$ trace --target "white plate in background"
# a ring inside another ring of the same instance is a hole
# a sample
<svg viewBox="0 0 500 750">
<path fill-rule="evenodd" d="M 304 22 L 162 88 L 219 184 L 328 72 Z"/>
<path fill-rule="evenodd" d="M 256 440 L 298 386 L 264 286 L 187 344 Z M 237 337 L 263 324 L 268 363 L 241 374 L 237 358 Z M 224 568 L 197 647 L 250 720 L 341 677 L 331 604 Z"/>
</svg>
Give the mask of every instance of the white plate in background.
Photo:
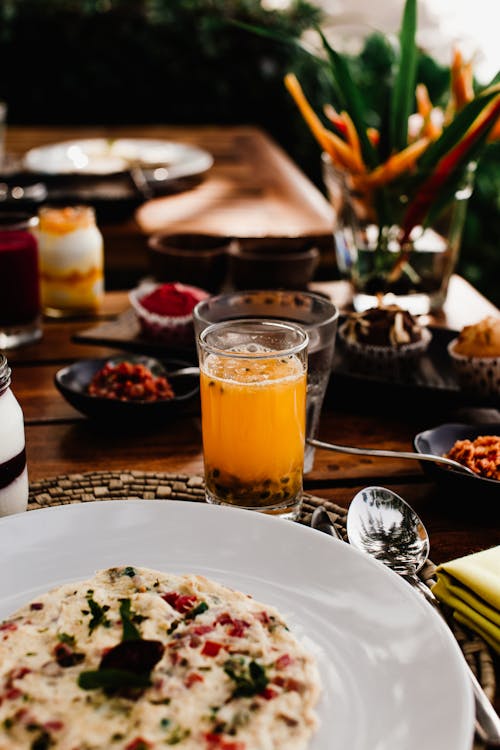
<svg viewBox="0 0 500 750">
<path fill-rule="evenodd" d="M 70 140 L 33 148 L 24 155 L 23 164 L 27 170 L 38 173 L 52 175 L 86 175 L 101 176 L 126 172 L 135 164 L 139 164 L 147 173 L 158 169 L 165 170 L 160 179 L 175 179 L 198 175 L 210 169 L 214 161 L 212 155 L 200 148 L 179 142 L 144 138 L 121 138 L 115 139 L 91 138 Z"/>
</svg>

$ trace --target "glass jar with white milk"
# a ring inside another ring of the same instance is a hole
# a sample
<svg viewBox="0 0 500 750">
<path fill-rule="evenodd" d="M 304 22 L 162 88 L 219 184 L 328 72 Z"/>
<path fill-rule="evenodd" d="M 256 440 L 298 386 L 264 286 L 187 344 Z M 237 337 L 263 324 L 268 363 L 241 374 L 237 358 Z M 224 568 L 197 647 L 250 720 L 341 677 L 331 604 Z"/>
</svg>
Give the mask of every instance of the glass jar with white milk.
<svg viewBox="0 0 500 750">
<path fill-rule="evenodd" d="M 20 406 L 10 388 L 11 376 L 11 371 L 5 356 L 0 353 L 0 516 L 5 516 L 26 510 L 28 499 L 28 478 L 26 460 L 24 424 L 23 414 Z"/>
</svg>

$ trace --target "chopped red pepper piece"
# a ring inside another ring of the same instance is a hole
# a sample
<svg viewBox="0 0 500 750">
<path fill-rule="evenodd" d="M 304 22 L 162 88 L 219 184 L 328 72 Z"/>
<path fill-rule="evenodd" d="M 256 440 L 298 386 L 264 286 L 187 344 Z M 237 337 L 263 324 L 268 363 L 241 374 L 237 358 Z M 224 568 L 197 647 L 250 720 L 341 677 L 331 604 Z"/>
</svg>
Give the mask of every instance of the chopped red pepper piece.
<svg viewBox="0 0 500 750">
<path fill-rule="evenodd" d="M 278 669 L 286 669 L 284 668 L 291 666 L 289 665 L 293 663 L 293 660 L 290 654 L 284 654 L 278 658 L 274 663 L 274 666 Z"/>
<path fill-rule="evenodd" d="M 7 621 L 1 624 L 0 625 L 0 631 L 13 631 L 17 630 L 17 624 L 11 621 Z"/>
<path fill-rule="evenodd" d="M 229 635 L 233 637 L 240 637 L 244 636 L 246 629 L 250 628 L 250 623 L 243 620 L 237 619 L 233 619 L 232 628 L 228 632 Z"/>
<path fill-rule="evenodd" d="M 207 640 L 204 645 L 201 651 L 201 654 L 213 657 L 217 656 L 223 646 L 223 644 L 213 641 Z"/>
<path fill-rule="evenodd" d="M 245 750 L 246 746 L 244 742 L 237 742 L 230 740 L 226 740 L 222 735 L 214 733 L 207 733 L 203 736 L 207 743 L 207 750 Z"/>
<path fill-rule="evenodd" d="M 145 740 L 141 737 L 138 737 L 125 746 L 125 750 L 147 750 L 153 747 L 151 743 Z"/>
<path fill-rule="evenodd" d="M 8 700 L 14 700 L 18 698 L 22 695 L 22 693 L 19 689 L 15 688 L 13 688 L 9 690 L 4 694 L 4 698 Z"/>
<path fill-rule="evenodd" d="M 217 618 L 215 622 L 218 624 L 224 625 L 233 624 L 233 620 L 229 613 L 225 612 L 220 615 Z"/>
<path fill-rule="evenodd" d="M 51 720 L 44 723 L 43 726 L 47 731 L 58 731 L 62 729 L 63 729 L 64 725 L 62 721 L 56 720 Z"/>
<path fill-rule="evenodd" d="M 177 611 L 182 614 L 186 613 L 193 608 L 193 606 L 196 602 L 196 596 L 182 595 L 176 592 L 168 592 L 160 597 Z"/>
<path fill-rule="evenodd" d="M 278 692 L 272 688 L 267 687 L 259 694 L 266 700 L 270 700 L 274 698 L 278 695 Z"/>
<path fill-rule="evenodd" d="M 214 630 L 214 626 L 210 625 L 197 625 L 191 629 L 191 632 L 195 635 L 201 636 L 213 631 Z"/>
<path fill-rule="evenodd" d="M 203 676 L 198 673 L 194 672 L 187 675 L 184 681 L 184 685 L 188 688 L 189 688 L 194 684 L 198 682 L 204 682 L 204 680 Z"/>
</svg>

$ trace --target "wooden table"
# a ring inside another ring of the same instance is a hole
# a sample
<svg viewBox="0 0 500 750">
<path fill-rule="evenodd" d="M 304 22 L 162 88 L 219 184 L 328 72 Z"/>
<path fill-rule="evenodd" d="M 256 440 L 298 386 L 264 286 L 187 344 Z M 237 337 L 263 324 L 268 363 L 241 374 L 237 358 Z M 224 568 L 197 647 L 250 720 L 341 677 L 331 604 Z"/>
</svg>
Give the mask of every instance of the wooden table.
<svg viewBox="0 0 500 750">
<path fill-rule="evenodd" d="M 134 281 L 149 270 L 147 251 L 147 236 L 155 232 L 204 232 L 240 237 L 281 236 L 301 236 L 313 238 L 324 251 L 325 261 L 332 261 L 332 212 L 328 202 L 277 144 L 259 128 L 247 126 L 139 126 L 76 127 L 72 126 L 12 126 L 7 129 L 6 152 L 20 157 L 33 147 L 79 138 L 102 137 L 112 139 L 123 137 L 156 139 L 178 141 L 205 149 L 214 156 L 214 165 L 201 180 L 180 193 L 147 201 L 127 221 L 106 220 L 99 224 L 105 239 L 105 266 L 107 287 L 115 289 L 133 285 Z"/>
<path fill-rule="evenodd" d="M 45 321 L 42 341 L 7 354 L 13 369 L 13 389 L 25 414 L 29 474 L 32 481 L 66 473 L 131 468 L 147 471 L 202 473 L 200 417 L 197 412 L 143 433 L 139 440 L 134 430 L 110 432 L 83 417 L 65 402 L 52 383 L 56 369 L 79 358 L 112 355 L 114 350 L 72 343 L 71 336 L 93 323 L 87 320 Z M 224 212 L 239 223 L 253 216 L 263 234 L 272 226 L 276 234 L 284 230 L 323 235 L 329 231 L 329 209 L 322 197 L 278 149 L 273 150 L 282 178 L 262 172 L 248 173 L 252 152 L 249 144 L 259 143 L 264 154 L 270 143 L 252 128 L 228 129 L 224 138 L 218 128 L 149 128 L 148 135 L 196 142 L 217 153 L 214 173 L 220 184 L 227 178 L 227 198 L 240 186 L 240 200 L 226 211 L 223 190 L 202 217 L 195 211 L 181 222 L 183 228 L 207 227 L 216 210 L 222 222 Z M 499 544 L 498 520 L 467 497 L 464 505 L 443 496 L 439 489 L 427 479 L 416 462 L 386 459 L 382 460 L 318 451 L 313 471 L 305 479 L 306 490 L 346 507 L 358 489 L 371 484 L 382 484 L 402 495 L 413 505 L 429 530 L 432 561 L 438 563 Z M 367 399 L 337 400 L 334 378 L 323 409 L 320 432 L 322 440 L 361 446 L 409 450 L 416 432 L 443 422 L 456 420 L 460 415 L 445 405 L 433 405 L 432 411 L 421 404 L 367 403 Z M 444 314 L 435 322 L 456 329 L 498 311 L 463 279 L 453 277 Z M 110 265 L 121 262 L 138 273 L 135 239 L 145 236 L 138 223 L 127 222 L 108 228 L 106 251 Z M 11 128 L 8 135 L 8 148 L 22 151 L 32 145 L 76 136 L 75 129 Z M 136 217 L 149 230 L 156 228 L 159 214 L 164 216 L 165 200 L 185 200 L 185 195 L 147 204 Z M 110 319 L 128 306 L 125 292 L 108 293 L 98 320 Z M 349 303 L 348 287 L 341 282 L 313 285 L 330 296 L 342 307 Z M 303 223 L 287 224 L 287 220 L 301 201 L 307 209 L 301 213 Z M 499 412 L 480 412 L 475 418 L 500 421 Z M 281 194 L 279 183 L 287 185 L 286 170 L 294 187 Z M 145 128 L 126 128 L 127 135 L 144 135 Z M 125 131 L 114 129 L 105 133 L 113 137 Z M 255 164 L 259 163 L 258 150 L 254 152 Z M 261 179 L 261 187 L 250 186 Z M 80 135 L 93 134 L 86 128 Z M 268 213 L 260 211 L 266 205 Z"/>
</svg>

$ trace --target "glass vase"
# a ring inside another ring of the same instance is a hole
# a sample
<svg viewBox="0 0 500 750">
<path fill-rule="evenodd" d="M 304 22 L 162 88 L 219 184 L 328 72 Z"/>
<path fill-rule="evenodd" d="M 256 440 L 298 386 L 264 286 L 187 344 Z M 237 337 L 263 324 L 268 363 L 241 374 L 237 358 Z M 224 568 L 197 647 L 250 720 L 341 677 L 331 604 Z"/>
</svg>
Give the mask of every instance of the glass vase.
<svg viewBox="0 0 500 750">
<path fill-rule="evenodd" d="M 448 196 L 441 190 L 423 223 L 414 226 L 406 240 L 402 230 L 403 218 L 412 196 L 412 181 L 385 186 L 383 190 L 374 190 L 369 194 L 356 188 L 352 176 L 335 168 L 327 154 L 323 154 L 322 161 L 323 178 L 334 213 L 334 236 L 337 264 L 341 274 L 351 282 L 353 294 L 353 304 L 356 311 L 361 311 L 377 305 L 379 299 L 385 304 L 394 303 L 416 315 L 441 311 L 446 298 L 449 280 L 457 264 L 468 200 L 472 194 L 475 164 L 470 163 Z M 384 215 L 384 224 L 380 220 L 380 215 Z"/>
</svg>

